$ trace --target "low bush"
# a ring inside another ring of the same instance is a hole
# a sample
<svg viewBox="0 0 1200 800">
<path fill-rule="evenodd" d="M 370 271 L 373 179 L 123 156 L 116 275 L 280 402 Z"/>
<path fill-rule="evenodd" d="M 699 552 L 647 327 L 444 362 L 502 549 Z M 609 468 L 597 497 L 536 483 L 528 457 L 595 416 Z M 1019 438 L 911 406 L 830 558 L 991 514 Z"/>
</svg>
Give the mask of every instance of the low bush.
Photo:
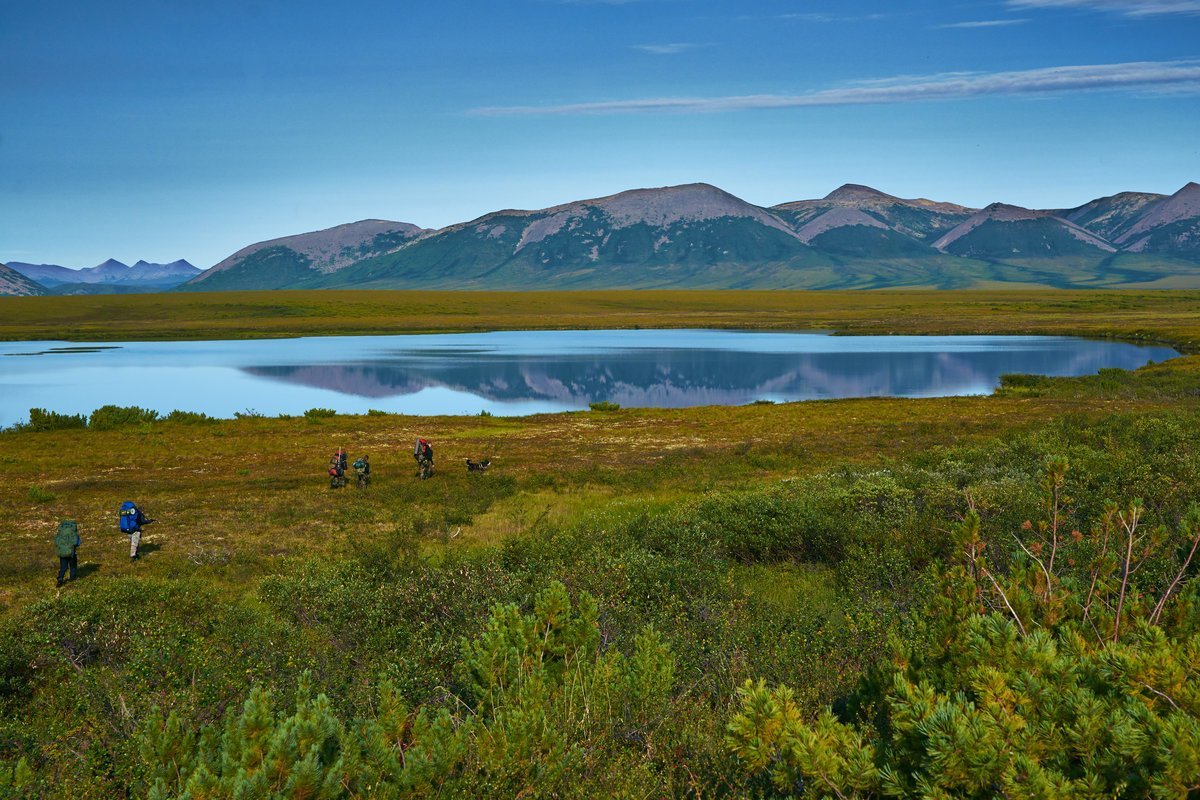
<svg viewBox="0 0 1200 800">
<path fill-rule="evenodd" d="M 81 429 L 87 427 L 87 418 L 82 414 L 75 415 L 63 414 L 39 408 L 31 408 L 28 429 L 35 431 L 43 431 L 69 429 Z"/>
<path fill-rule="evenodd" d="M 315 407 L 304 411 L 303 416 L 309 419 L 331 418 L 337 415 L 337 411 L 333 409 Z"/>
<path fill-rule="evenodd" d="M 200 424 L 215 423 L 220 421 L 202 412 L 196 412 L 177 410 L 173 410 L 161 419 L 168 422 L 187 424 Z"/>
<path fill-rule="evenodd" d="M 31 486 L 28 491 L 27 496 L 32 502 L 41 503 L 50 503 L 57 499 L 57 495 L 49 491 L 36 486 Z"/>
<path fill-rule="evenodd" d="M 607 401 L 598 401 L 589 403 L 590 410 L 603 412 L 604 411 L 616 411 L 620 409 L 620 405 L 616 403 Z"/>
<path fill-rule="evenodd" d="M 88 422 L 88 427 L 93 430 L 100 431 L 111 430 L 155 421 L 159 416 L 156 411 L 135 406 L 123 407 L 112 405 L 105 405 L 92 412 Z"/>
<path fill-rule="evenodd" d="M 740 691 L 740 709 L 728 727 L 727 742 L 752 781 L 786 795 L 814 792 L 818 797 L 1184 797 L 1194 790 L 1200 771 L 1200 691 L 1189 675 L 1200 636 L 1193 562 L 1200 544 L 1200 509 L 1193 505 L 1175 532 L 1146 524 L 1142 504 L 1110 505 L 1084 532 L 1065 526 L 1067 461 L 1053 458 L 1043 476 L 1044 516 L 1037 524 L 1026 521 L 1011 535 L 1017 546 L 1005 571 L 992 562 L 974 510 L 953 529 L 957 557 L 938 570 L 940 590 L 918 640 L 896 646 L 894 657 L 868 673 L 850 699 L 814 718 L 789 687 L 748 681 Z"/>
</svg>

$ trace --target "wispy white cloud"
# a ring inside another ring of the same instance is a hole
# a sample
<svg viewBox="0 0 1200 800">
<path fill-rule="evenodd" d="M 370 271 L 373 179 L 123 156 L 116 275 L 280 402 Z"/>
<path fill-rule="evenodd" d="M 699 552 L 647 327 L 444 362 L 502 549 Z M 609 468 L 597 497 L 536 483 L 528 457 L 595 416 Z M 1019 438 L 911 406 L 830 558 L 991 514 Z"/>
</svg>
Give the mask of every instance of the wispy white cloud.
<svg viewBox="0 0 1200 800">
<path fill-rule="evenodd" d="M 934 27 L 940 29 L 977 29 L 984 28 L 1005 27 L 1023 24 L 1030 20 L 1026 18 L 1007 18 L 1000 19 L 969 21 L 942 24 Z"/>
<path fill-rule="evenodd" d="M 690 50 L 710 46 L 706 44 L 696 43 L 665 43 L 661 44 L 648 44 L 632 45 L 631 49 L 637 50 L 644 53 L 655 55 L 676 55 Z"/>
<path fill-rule="evenodd" d="M 1026 9 L 1041 8 L 1073 8 L 1115 13 L 1133 17 L 1175 14 L 1192 15 L 1200 15 L 1200 0 L 1007 0 L 1007 5 L 1012 8 Z"/>
<path fill-rule="evenodd" d="M 738 19 L 749 20 L 760 19 L 822 23 L 851 23 L 882 20 L 894 16 L 886 13 L 876 13 L 856 15 L 850 15 L 822 12 L 794 12 L 788 13 L 761 15 L 742 15 Z"/>
<path fill-rule="evenodd" d="M 901 76 L 857 83 L 849 86 L 793 95 L 767 94 L 705 97 L 664 97 L 537 106 L 488 107 L 473 109 L 470 113 L 483 116 L 530 116 L 620 114 L 673 112 L 680 113 L 713 113 L 745 110 L 904 103 L 951 100 L 990 96 L 1040 94 L 1115 90 L 1200 88 L 1200 60 L 1184 60 L 1069 66 L 991 73 L 951 73 L 923 76 Z"/>
</svg>

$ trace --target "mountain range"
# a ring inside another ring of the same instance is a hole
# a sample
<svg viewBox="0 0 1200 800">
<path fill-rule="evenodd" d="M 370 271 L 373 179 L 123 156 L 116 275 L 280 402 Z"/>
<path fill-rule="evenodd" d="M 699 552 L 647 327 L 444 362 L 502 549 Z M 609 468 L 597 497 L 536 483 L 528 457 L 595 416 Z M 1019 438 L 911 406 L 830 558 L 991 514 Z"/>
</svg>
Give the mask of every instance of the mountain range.
<svg viewBox="0 0 1200 800">
<path fill-rule="evenodd" d="M 980 210 L 948 202 L 900 198 L 863 185 L 846 184 L 823 198 L 760 207 L 704 183 L 632 191 L 535 210 L 504 209 L 438 230 L 375 218 L 245 246 L 203 273 L 185 261 L 127 266 L 112 260 L 85 270 L 11 262 L 8 266 L 41 285 L 22 285 L 25 293 L 42 289 L 51 294 L 167 290 L 199 291 L 333 288 L 410 289 L 577 289 L 642 288 L 783 289 L 1056 287 L 1061 288 L 1200 288 L 1200 184 L 1190 182 L 1171 195 L 1127 191 L 1067 209 L 1029 209 L 996 202 Z"/>
<path fill-rule="evenodd" d="M 166 264 L 151 263 L 141 260 L 130 266 L 114 259 L 109 259 L 97 266 L 79 269 L 49 264 L 32 264 L 20 262 L 9 262 L 8 267 L 41 285 L 51 294 L 84 294 L 159 291 L 175 287 L 199 275 L 202 271 L 185 260 L 179 260 Z"/>
<path fill-rule="evenodd" d="M 183 285 L 181 290 L 340 288 L 536 289 L 541 288 L 954 288 L 1010 286 L 1183 288 L 1200 286 L 1200 184 L 1189 183 L 1173 195 L 1124 192 L 1069 209 L 1034 210 L 1000 203 L 977 209 L 946 202 L 896 197 L 866 186 L 848 184 L 821 198 L 761 208 L 705 183 L 633 191 L 536 210 L 502 210 L 434 231 L 406 223 L 369 220 L 249 245 Z"/>
</svg>

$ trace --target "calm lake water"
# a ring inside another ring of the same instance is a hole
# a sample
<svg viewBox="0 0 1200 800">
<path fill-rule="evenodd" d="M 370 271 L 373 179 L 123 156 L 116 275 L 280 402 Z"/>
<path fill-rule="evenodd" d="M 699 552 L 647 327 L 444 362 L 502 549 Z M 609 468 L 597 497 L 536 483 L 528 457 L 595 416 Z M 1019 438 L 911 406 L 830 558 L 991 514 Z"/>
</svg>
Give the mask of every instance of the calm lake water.
<svg viewBox="0 0 1200 800">
<path fill-rule="evenodd" d="M 227 417 L 250 408 L 264 414 L 297 414 L 317 406 L 354 414 L 373 409 L 414 414 L 523 414 L 583 409 L 592 401 L 607 400 L 626 406 L 676 407 L 870 396 L 923 397 L 990 393 L 1002 374 L 1018 372 L 1060 376 L 1091 374 L 1104 367 L 1133 368 L 1178 356 L 1171 348 L 1058 337 L 990 336 L 846 336 L 694 330 L 640 330 L 632 331 L 552 331 L 433 335 L 299 338 L 281 340 L 126 343 L 0 342 L 0 426 L 27 419 L 31 406 L 78 414 L 106 404 L 136 405 L 164 412 L 180 409 Z"/>
</svg>

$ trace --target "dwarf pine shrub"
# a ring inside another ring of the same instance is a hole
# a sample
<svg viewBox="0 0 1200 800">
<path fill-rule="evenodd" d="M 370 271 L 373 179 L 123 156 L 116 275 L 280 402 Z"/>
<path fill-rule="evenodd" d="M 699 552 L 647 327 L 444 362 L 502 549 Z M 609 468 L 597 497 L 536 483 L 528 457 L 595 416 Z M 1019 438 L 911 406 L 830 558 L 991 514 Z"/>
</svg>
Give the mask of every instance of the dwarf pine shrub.
<svg viewBox="0 0 1200 800">
<path fill-rule="evenodd" d="M 1194 507 L 1176 531 L 1145 526 L 1141 504 L 1109 505 L 1087 534 L 1066 525 L 1066 460 L 1051 459 L 1043 476 L 1044 519 L 1022 524 L 1007 572 L 989 558 L 979 515 L 972 510 L 954 530 L 959 560 L 941 572 L 941 593 L 933 608 L 925 647 L 899 647 L 891 660 L 869 674 L 840 715 L 828 710 L 814 719 L 800 707 L 791 688 L 748 681 L 740 691 L 740 709 L 728 726 L 726 741 L 749 775 L 781 793 L 820 797 L 1184 797 L 1200 779 L 1200 684 L 1191 675 L 1198 647 L 1200 596 L 1190 578 L 1200 538 L 1200 509 Z"/>
<path fill-rule="evenodd" d="M 28 429 L 35 431 L 42 431 L 68 429 L 81 429 L 87 427 L 87 418 L 82 414 L 75 415 L 63 414 L 39 408 L 31 408 Z"/>
<path fill-rule="evenodd" d="M 92 412 L 88 421 L 88 427 L 93 430 L 100 431 L 111 430 L 154 421 L 158 418 L 158 413 L 153 410 L 140 408 L 136 406 L 124 407 L 113 405 L 105 405 Z"/>
</svg>

